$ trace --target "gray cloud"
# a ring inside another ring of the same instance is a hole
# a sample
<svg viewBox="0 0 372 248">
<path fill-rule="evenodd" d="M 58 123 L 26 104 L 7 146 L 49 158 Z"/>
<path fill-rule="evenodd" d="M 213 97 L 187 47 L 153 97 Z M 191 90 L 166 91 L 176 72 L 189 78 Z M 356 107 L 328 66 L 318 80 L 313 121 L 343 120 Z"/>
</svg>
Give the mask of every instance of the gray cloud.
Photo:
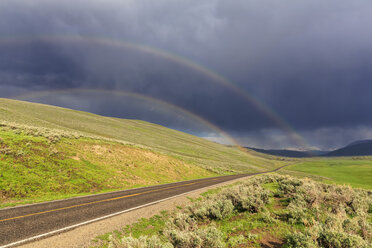
<svg viewBox="0 0 372 248">
<path fill-rule="evenodd" d="M 278 126 L 246 100 L 227 88 L 217 84 L 207 76 L 186 66 L 146 52 L 90 42 L 39 39 L 42 35 L 65 36 L 98 37 L 125 41 L 157 48 L 197 62 L 227 77 L 236 85 L 264 103 L 303 135 L 310 145 L 324 148 L 339 146 L 359 138 L 370 138 L 372 123 L 372 83 L 372 32 L 370 28 L 372 4 L 366 1 L 314 0 L 310 1 L 238 0 L 227 1 L 217 0 L 198 1 L 170 0 L 87 1 L 5 0 L 0 2 L 0 96 L 8 97 L 27 91 L 73 88 L 96 88 L 122 90 L 136 92 L 167 101 L 193 112 L 241 139 L 242 143 L 267 147 L 281 147 L 296 146 Z M 145 106 L 122 110 L 112 107 L 120 105 L 118 99 L 91 104 L 74 102 L 69 99 L 55 104 L 84 109 L 102 114 L 121 117 L 140 118 L 196 133 L 199 127 L 187 128 L 177 116 L 174 120 L 161 114 L 150 114 Z M 18 42 L 4 42 L 11 37 Z"/>
</svg>

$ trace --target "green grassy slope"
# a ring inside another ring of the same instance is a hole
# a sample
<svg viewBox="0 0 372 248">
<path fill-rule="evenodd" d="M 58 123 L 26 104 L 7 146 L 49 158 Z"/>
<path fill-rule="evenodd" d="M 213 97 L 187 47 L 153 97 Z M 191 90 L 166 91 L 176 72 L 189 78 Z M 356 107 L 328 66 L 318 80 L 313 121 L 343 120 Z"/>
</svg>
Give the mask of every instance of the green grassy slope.
<svg viewBox="0 0 372 248">
<path fill-rule="evenodd" d="M 5 99 L 0 99 L 0 206 L 15 205 L 21 202 L 31 202 L 58 199 L 76 195 L 116 190 L 212 176 L 236 173 L 249 173 L 270 170 L 289 162 L 247 150 L 241 150 L 236 147 L 225 146 L 184 133 L 146 122 L 135 120 L 128 120 L 104 117 L 88 113 L 51 106 Z"/>
<path fill-rule="evenodd" d="M 282 162 L 265 155 L 260 154 L 253 151 L 248 152 L 239 150 L 235 147 L 229 147 L 212 142 L 181 132 L 143 121 L 112 118 L 100 116 L 84 112 L 76 111 L 57 107 L 25 102 L 6 99 L 0 99 L 0 122 L 4 121 L 31 126 L 77 132 L 88 135 L 93 135 L 141 145 L 157 152 L 173 156 L 189 163 L 200 166 L 214 171 L 220 174 L 263 171 L 277 167 L 283 164 Z"/>
<path fill-rule="evenodd" d="M 113 142 L 83 138 L 76 139 L 66 138 L 52 141 L 45 137 L 28 135 L 24 131 L 7 129 L 3 127 L 0 131 L 0 205 L 12 205 L 18 202 L 39 201 L 63 198 L 84 193 L 90 193 L 152 185 L 217 175 L 198 166 L 188 164 L 179 160 L 165 155 L 157 154 L 148 150 Z"/>
</svg>

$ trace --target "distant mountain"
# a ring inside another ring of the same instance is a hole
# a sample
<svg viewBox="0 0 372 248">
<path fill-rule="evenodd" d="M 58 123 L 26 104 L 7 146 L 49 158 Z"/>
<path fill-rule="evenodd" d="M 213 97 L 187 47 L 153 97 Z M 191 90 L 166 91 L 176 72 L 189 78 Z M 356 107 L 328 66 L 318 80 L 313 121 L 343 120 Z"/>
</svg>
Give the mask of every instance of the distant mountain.
<svg viewBox="0 0 372 248">
<path fill-rule="evenodd" d="M 278 156 L 291 157 L 299 158 L 304 157 L 308 157 L 321 156 L 328 153 L 329 151 L 310 150 L 308 151 L 289 150 L 287 149 L 264 149 L 248 147 L 249 149 L 262 153 Z"/>
<path fill-rule="evenodd" d="M 367 139 L 369 140 L 360 140 L 353 142 L 350 144 L 345 147 L 347 147 L 355 145 L 363 144 L 370 143 L 372 142 L 372 139 Z"/>
<path fill-rule="evenodd" d="M 311 150 L 307 151 L 303 151 L 284 149 L 265 149 L 246 147 L 250 149 L 261 153 L 278 156 L 298 158 L 312 157 L 323 156 L 327 157 L 342 156 L 372 156 L 372 139 L 365 140 L 360 140 L 353 142 L 346 146 L 342 148 L 331 151 Z"/>
<path fill-rule="evenodd" d="M 372 156 L 372 140 L 359 140 L 361 141 L 356 141 L 350 144 L 345 147 L 332 151 L 326 154 L 325 156 Z"/>
</svg>

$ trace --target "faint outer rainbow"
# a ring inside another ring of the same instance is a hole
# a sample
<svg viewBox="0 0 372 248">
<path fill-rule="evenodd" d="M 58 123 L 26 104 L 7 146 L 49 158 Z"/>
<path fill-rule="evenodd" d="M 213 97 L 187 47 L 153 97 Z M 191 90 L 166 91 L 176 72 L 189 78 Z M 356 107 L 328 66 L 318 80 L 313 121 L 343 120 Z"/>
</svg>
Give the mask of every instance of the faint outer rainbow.
<svg viewBox="0 0 372 248">
<path fill-rule="evenodd" d="M 28 43 L 40 41 L 49 42 L 64 42 L 87 43 L 107 46 L 112 47 L 131 49 L 144 53 L 153 55 L 189 68 L 202 74 L 213 80 L 213 82 L 223 86 L 227 88 L 244 99 L 259 110 L 262 113 L 277 125 L 298 145 L 303 148 L 309 147 L 308 146 L 304 139 L 282 118 L 274 111 L 261 101 L 233 83 L 226 78 L 200 64 L 183 57 L 155 48 L 143 45 L 120 40 L 96 37 L 75 36 L 65 35 L 40 35 L 42 36 L 27 37 L 0 38 L 0 44 Z"/>
<path fill-rule="evenodd" d="M 122 97 L 133 98 L 144 101 L 148 102 L 151 104 L 156 104 L 169 110 L 181 113 L 186 116 L 196 121 L 213 130 L 222 136 L 228 141 L 232 144 L 237 146 L 238 148 L 242 148 L 237 141 L 224 131 L 222 129 L 203 118 L 185 109 L 171 103 L 141 94 L 137 93 L 120 90 L 91 89 L 76 88 L 72 89 L 50 90 L 30 92 L 12 97 L 13 99 L 22 100 L 26 100 L 45 97 L 51 96 L 55 94 L 74 94 L 78 93 L 97 94 L 108 94 L 117 96 Z"/>
</svg>

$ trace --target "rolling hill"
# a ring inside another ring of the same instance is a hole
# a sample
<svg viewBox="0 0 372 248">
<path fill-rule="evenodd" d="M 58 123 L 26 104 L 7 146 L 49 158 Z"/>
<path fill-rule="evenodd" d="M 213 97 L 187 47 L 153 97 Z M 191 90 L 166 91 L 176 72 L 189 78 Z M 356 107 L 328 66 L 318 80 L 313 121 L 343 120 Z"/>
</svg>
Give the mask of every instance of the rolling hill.
<svg viewBox="0 0 372 248">
<path fill-rule="evenodd" d="M 261 153 L 268 154 L 276 156 L 290 157 L 297 158 L 304 158 L 308 157 L 321 156 L 327 153 L 328 153 L 328 151 L 312 150 L 307 151 L 303 151 L 284 149 L 264 149 L 248 147 L 247 148 Z"/>
<path fill-rule="evenodd" d="M 282 149 L 263 149 L 257 148 L 247 147 L 248 149 L 256 151 L 260 153 L 272 155 L 277 156 L 297 158 L 319 157 L 323 156 L 324 157 L 330 157 L 353 156 L 372 156 L 372 140 L 360 140 L 351 143 L 344 147 L 331 151 L 312 150 L 306 151 L 302 151 Z"/>
<path fill-rule="evenodd" d="M 361 141 L 356 141 L 344 147 L 325 154 L 325 156 L 371 156 L 372 154 L 372 140 L 359 140 Z"/>
<path fill-rule="evenodd" d="M 27 199 L 45 200 L 63 198 L 73 195 L 91 193 L 144 186 L 197 178 L 238 173 L 248 173 L 271 170 L 282 165 L 285 161 L 250 150 L 218 144 L 201 138 L 144 121 L 113 118 L 100 116 L 94 114 L 46 105 L 7 99 L 0 99 L 0 178 L 0 200 L 4 203 L 23 201 Z"/>
</svg>

